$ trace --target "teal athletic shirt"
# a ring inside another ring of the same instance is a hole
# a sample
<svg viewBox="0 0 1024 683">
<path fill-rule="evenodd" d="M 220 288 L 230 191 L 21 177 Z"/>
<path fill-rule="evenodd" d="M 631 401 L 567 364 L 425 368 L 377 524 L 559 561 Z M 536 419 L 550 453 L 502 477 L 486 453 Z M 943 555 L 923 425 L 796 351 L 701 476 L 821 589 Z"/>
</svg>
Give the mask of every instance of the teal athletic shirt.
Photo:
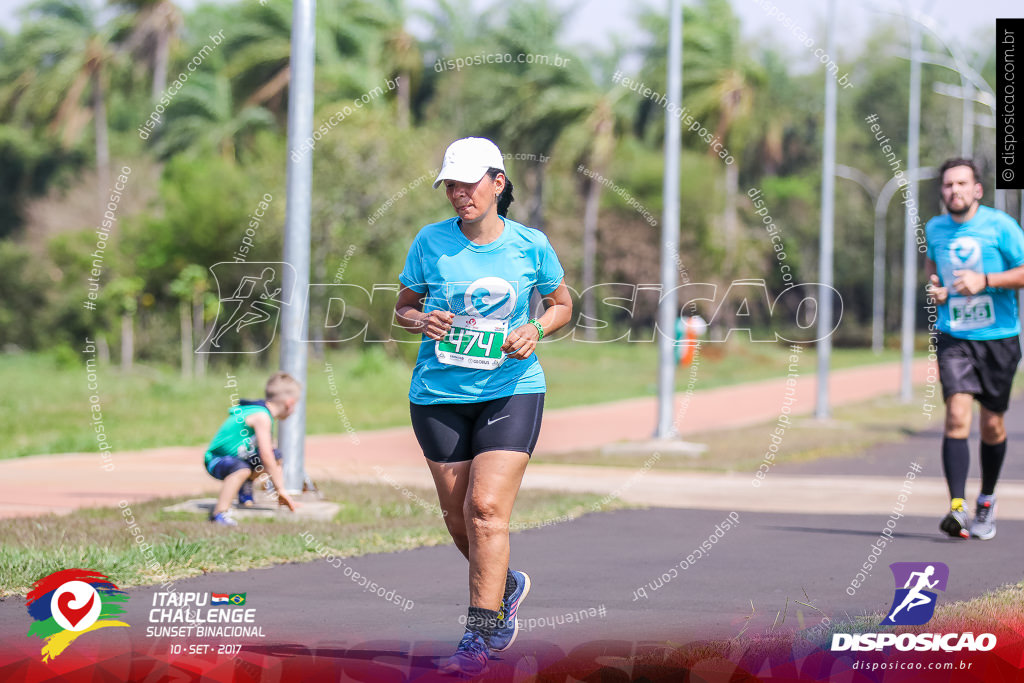
<svg viewBox="0 0 1024 683">
<path fill-rule="evenodd" d="M 498 239 L 485 245 L 473 244 L 461 231 L 456 217 L 422 227 L 414 240 L 399 278 L 403 286 L 425 296 L 423 311 L 445 310 L 461 316 L 480 317 L 492 321 L 507 321 L 508 333 L 529 321 L 530 298 L 534 288 L 543 295 L 554 293 L 564 277 L 564 272 L 546 236 L 541 232 L 505 218 L 505 227 Z M 413 404 L 466 403 L 481 402 L 517 394 L 544 393 L 546 389 L 544 374 L 535 352 L 523 360 L 507 358 L 495 369 L 482 369 L 442 363 L 435 355 L 436 342 L 424 334 L 410 385 L 409 399 Z"/>
<path fill-rule="evenodd" d="M 974 296 L 961 296 L 952 292 L 953 270 L 970 270 L 983 273 L 1000 272 L 1024 265 L 1024 232 L 1008 214 L 979 204 L 976 214 L 969 222 L 957 223 L 948 215 L 937 216 L 926 224 L 928 255 L 935 263 L 942 286 L 949 288 L 949 296 L 946 304 L 938 307 L 937 330 L 958 338 L 973 340 L 990 340 L 1018 336 L 1021 331 L 1015 290 L 990 287 Z"/>
<path fill-rule="evenodd" d="M 255 413 L 264 412 L 271 418 L 271 428 L 273 428 L 273 418 L 265 404 L 261 402 L 241 402 L 229 409 L 229 416 L 218 430 L 204 456 L 204 463 L 208 471 L 212 462 L 220 457 L 229 456 L 246 459 L 257 453 L 257 447 L 254 429 L 245 423 L 248 416 Z"/>
</svg>

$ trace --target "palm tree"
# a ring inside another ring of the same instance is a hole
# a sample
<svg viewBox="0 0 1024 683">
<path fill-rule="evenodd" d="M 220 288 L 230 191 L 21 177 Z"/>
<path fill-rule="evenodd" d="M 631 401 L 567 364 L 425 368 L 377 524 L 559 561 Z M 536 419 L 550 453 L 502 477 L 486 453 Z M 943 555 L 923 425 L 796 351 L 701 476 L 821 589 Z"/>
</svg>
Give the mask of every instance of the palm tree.
<svg viewBox="0 0 1024 683">
<path fill-rule="evenodd" d="M 683 44 L 691 46 L 684 69 L 691 108 L 696 118 L 715 123 L 714 133 L 735 159 L 739 159 L 751 133 L 753 107 L 756 92 L 763 78 L 761 71 L 748 55 L 741 41 L 739 22 L 727 0 L 704 0 L 692 9 L 685 21 Z M 737 212 L 739 162 L 725 163 L 725 209 L 723 215 L 723 234 L 725 245 L 724 271 L 734 269 L 739 226 Z M 708 155 L 716 156 L 714 149 L 709 146 Z"/>
<path fill-rule="evenodd" d="M 396 98 L 398 107 L 398 125 L 403 128 L 408 127 L 410 119 L 412 92 L 417 85 L 423 70 L 423 59 L 417 39 L 406 30 L 405 23 L 409 14 L 406 10 L 404 0 L 388 0 L 378 6 L 384 11 L 387 21 L 385 25 L 383 65 L 391 76 L 397 76 Z"/>
<path fill-rule="evenodd" d="M 79 141 L 91 117 L 93 124 L 99 207 L 105 206 L 110 178 L 110 159 L 106 105 L 108 73 L 117 58 L 111 39 L 119 30 L 120 18 L 105 22 L 89 0 L 38 0 L 22 11 L 25 25 L 18 37 L 13 52 L 22 66 L 20 77 L 6 86 L 0 94 L 11 103 L 13 119 L 20 123 L 49 122 L 47 132 L 58 136 L 63 148 L 68 149 Z"/>
<path fill-rule="evenodd" d="M 494 35 L 495 51 L 515 55 L 526 54 L 545 55 L 568 60 L 562 65 L 514 62 L 490 68 L 472 67 L 472 79 L 463 99 L 474 114 L 475 123 L 484 133 L 502 141 L 507 153 L 522 153 L 550 156 L 564 128 L 579 119 L 588 104 L 581 103 L 577 95 L 586 88 L 591 78 L 582 60 L 575 56 L 570 56 L 558 40 L 569 12 L 558 12 L 543 0 L 529 0 L 509 5 L 505 21 Z M 526 167 L 530 194 L 528 223 L 540 229 L 544 226 L 543 200 L 545 164 L 533 163 Z"/>
<path fill-rule="evenodd" d="M 590 173 L 581 175 L 584 203 L 582 289 L 582 312 L 589 319 L 596 320 L 596 307 L 593 286 L 596 280 L 596 262 L 600 200 L 604 184 L 601 179 L 609 177 L 611 162 L 618 140 L 631 118 L 630 104 L 625 96 L 628 91 L 616 85 L 610 87 L 599 85 L 609 83 L 622 55 L 622 49 L 617 44 L 609 54 L 591 56 L 585 60 L 594 66 L 596 76 L 577 91 L 569 95 L 563 103 L 564 107 L 575 107 L 578 117 L 563 130 L 558 149 L 573 155 L 573 167 L 585 166 Z M 585 330 L 585 338 L 589 341 L 596 340 L 596 330 L 589 326 Z"/>
<path fill-rule="evenodd" d="M 470 69 L 448 71 L 446 60 L 474 55 L 480 52 L 484 45 L 482 36 L 490 35 L 494 30 L 491 21 L 491 11 L 476 11 L 471 0 L 437 0 L 432 12 L 419 11 L 415 13 L 429 25 L 429 37 L 423 44 L 430 68 L 426 73 L 434 88 L 432 118 L 446 121 L 453 130 L 463 131 L 470 122 L 475 122 L 475 109 L 466 103 L 467 93 L 474 94 L 468 84 L 472 75 Z"/>
<path fill-rule="evenodd" d="M 248 3 L 242 6 L 223 48 L 228 58 L 227 75 L 235 86 L 237 98 L 246 106 L 264 105 L 281 118 L 287 111 L 287 89 L 290 79 L 291 22 L 292 4 L 289 0 L 270 0 L 264 3 Z M 328 100 L 365 92 L 379 85 L 384 78 L 383 70 L 369 58 L 382 42 L 380 37 L 384 19 L 375 5 L 364 0 L 335 0 L 319 5 L 316 26 L 316 72 L 318 96 Z"/>
<path fill-rule="evenodd" d="M 154 147 L 163 158 L 187 150 L 216 152 L 229 161 L 236 161 L 239 155 L 238 144 L 244 135 L 262 128 L 271 128 L 276 124 L 273 116 L 263 107 L 249 105 L 235 112 L 229 78 L 221 72 L 195 72 L 164 111 L 167 121 L 158 131 Z"/>
<path fill-rule="evenodd" d="M 171 49 L 183 27 L 183 19 L 182 12 L 172 0 L 111 0 L 111 4 L 129 13 L 132 29 L 121 48 L 137 59 L 141 59 L 152 71 L 152 100 L 157 101 L 166 88 L 169 59 Z"/>
<path fill-rule="evenodd" d="M 738 259 L 746 254 L 737 248 L 740 240 L 738 212 L 740 159 L 754 132 L 755 97 L 764 79 L 761 69 L 749 56 L 741 39 L 738 20 L 727 0 L 701 0 L 695 5 L 684 7 L 683 56 L 683 103 L 695 120 L 704 126 L 733 158 L 733 163 L 723 163 L 725 196 L 720 235 L 713 250 L 716 271 L 724 283 L 732 280 L 739 266 Z M 641 16 L 641 23 L 652 36 L 643 69 L 644 81 L 664 93 L 666 75 L 667 19 L 652 11 Z M 647 101 L 641 121 L 650 116 L 652 129 L 659 130 L 664 115 L 660 107 Z M 708 156 L 719 157 L 719 152 L 704 139 L 684 132 L 683 143 L 687 146 L 706 147 Z"/>
</svg>

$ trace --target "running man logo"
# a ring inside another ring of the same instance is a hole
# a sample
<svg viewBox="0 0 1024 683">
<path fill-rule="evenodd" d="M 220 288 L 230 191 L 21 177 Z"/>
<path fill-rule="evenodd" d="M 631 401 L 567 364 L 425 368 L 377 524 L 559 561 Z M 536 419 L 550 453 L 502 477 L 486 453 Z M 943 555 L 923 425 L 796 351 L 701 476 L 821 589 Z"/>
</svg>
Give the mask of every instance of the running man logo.
<svg viewBox="0 0 1024 683">
<path fill-rule="evenodd" d="M 26 635 L 37 637 L 45 641 L 41 651 L 43 663 L 56 658 L 81 635 L 106 627 L 129 627 L 128 623 L 110 618 L 124 612 L 123 603 L 127 601 L 128 595 L 122 591 L 104 575 L 91 570 L 74 568 L 58 571 L 36 581 L 26 598 L 27 610 L 33 621 Z"/>
<path fill-rule="evenodd" d="M 223 262 L 211 265 L 210 270 L 217 287 L 217 294 L 220 307 L 209 333 L 196 352 L 201 353 L 258 353 L 268 348 L 274 340 L 277 330 L 282 306 L 290 303 L 283 300 L 282 292 L 290 291 L 295 279 L 295 272 L 289 263 L 270 262 L 258 263 Z"/>
<path fill-rule="evenodd" d="M 932 618 L 936 605 L 937 596 L 934 590 L 945 591 L 949 575 L 949 569 L 946 564 L 937 562 L 898 562 L 890 564 L 896 587 L 894 598 L 887 617 L 882 621 L 880 625 L 922 625 Z"/>
</svg>

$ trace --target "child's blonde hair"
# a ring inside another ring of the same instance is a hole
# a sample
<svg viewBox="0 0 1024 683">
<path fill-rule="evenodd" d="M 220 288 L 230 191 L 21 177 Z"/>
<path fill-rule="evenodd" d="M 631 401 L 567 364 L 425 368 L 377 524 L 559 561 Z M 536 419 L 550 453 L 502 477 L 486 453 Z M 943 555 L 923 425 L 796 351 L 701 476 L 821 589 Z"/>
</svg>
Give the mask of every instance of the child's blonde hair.
<svg viewBox="0 0 1024 683">
<path fill-rule="evenodd" d="M 267 400 L 278 400 L 293 396 L 297 398 L 301 397 L 302 389 L 302 385 L 294 377 L 287 373 L 282 371 L 278 371 L 271 376 L 266 383 L 265 392 L 265 396 Z"/>
</svg>

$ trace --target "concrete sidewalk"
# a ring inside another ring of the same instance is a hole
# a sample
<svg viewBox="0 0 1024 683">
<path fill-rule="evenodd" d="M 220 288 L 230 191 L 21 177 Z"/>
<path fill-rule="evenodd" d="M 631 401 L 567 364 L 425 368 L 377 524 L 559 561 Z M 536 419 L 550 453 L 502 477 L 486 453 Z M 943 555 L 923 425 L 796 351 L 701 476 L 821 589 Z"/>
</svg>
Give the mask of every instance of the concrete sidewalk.
<svg viewBox="0 0 1024 683">
<path fill-rule="evenodd" d="M 0 462 L 0 480 L 8 483 L 6 500 L 0 501 L 0 517 L 53 513 L 64 514 L 81 507 L 115 505 L 121 500 L 138 501 L 169 496 L 211 494 L 220 484 L 208 476 L 201 465 L 201 447 L 170 447 L 112 454 L 113 469 L 105 471 L 98 453 L 34 456 Z M 306 470 L 314 480 L 382 481 L 382 473 L 401 485 L 433 486 L 410 426 L 351 434 L 309 436 L 306 442 Z M 596 448 L 611 443 L 649 439 L 654 428 L 656 401 L 651 397 L 546 412 L 537 454 Z M 682 435 L 708 430 L 735 428 L 777 419 L 786 391 L 786 378 L 782 378 L 676 395 L 676 427 Z M 832 405 L 839 406 L 897 392 L 899 379 L 898 362 L 833 371 L 830 382 Z M 530 467 L 523 487 L 587 490 L 609 494 L 624 477 L 622 470 L 536 465 Z M 621 497 L 634 503 L 633 496 L 650 497 L 651 504 L 674 504 L 679 490 L 728 492 L 724 485 L 710 485 L 707 477 L 725 477 L 729 475 L 657 474 L 666 494 L 654 492 L 655 473 L 647 473 L 644 485 Z M 812 411 L 817 376 L 809 372 L 798 379 L 792 415 L 806 415 Z M 914 382 L 924 383 L 928 369 L 927 361 L 921 360 L 914 363 Z M 748 481 L 738 485 L 747 494 L 752 489 Z M 690 505 L 706 506 L 690 497 Z"/>
</svg>

